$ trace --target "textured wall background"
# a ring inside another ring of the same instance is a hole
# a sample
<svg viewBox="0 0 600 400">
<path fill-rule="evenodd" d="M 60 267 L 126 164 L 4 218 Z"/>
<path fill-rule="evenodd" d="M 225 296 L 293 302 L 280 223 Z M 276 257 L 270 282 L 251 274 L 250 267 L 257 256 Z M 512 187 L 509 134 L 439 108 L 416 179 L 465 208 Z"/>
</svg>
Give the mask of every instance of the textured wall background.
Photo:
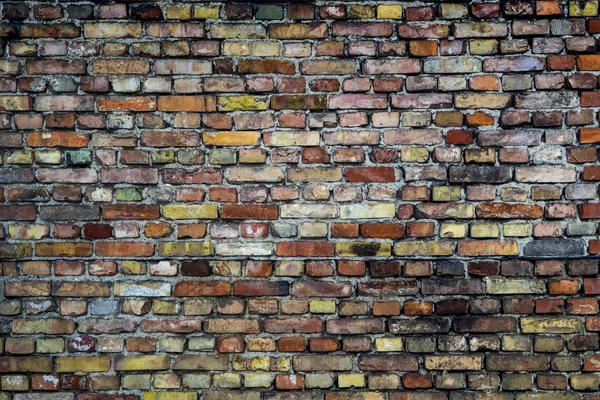
<svg viewBox="0 0 600 400">
<path fill-rule="evenodd" d="M 596 52 L 600 23 L 597 1 L 335 2 L 255 3 L 107 1 L 1 1 L 0 114 L 0 259 L 0 400 L 28 400 L 400 400 L 598 400 L 600 361 L 599 345 L 598 204 L 598 125 L 600 56 Z"/>
</svg>

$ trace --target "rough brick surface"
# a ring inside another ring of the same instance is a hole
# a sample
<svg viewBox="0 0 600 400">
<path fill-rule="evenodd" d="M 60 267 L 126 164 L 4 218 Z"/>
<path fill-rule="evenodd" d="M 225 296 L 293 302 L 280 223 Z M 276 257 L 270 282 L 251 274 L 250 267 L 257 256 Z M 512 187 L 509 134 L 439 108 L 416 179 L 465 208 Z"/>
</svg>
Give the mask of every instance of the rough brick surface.
<svg viewBox="0 0 600 400">
<path fill-rule="evenodd" d="M 600 23 L 599 0 L 248 1 L 164 0 L 0 0 L 0 400 L 600 400 L 600 316 L 598 164 L 600 90 L 598 84 Z"/>
</svg>

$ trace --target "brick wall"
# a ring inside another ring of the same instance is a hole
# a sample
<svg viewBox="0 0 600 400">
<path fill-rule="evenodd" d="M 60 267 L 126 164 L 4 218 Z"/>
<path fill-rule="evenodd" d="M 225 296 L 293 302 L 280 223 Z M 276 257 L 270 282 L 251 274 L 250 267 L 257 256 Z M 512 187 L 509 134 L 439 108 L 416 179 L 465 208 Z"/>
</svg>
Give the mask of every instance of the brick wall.
<svg viewBox="0 0 600 400">
<path fill-rule="evenodd" d="M 478 1 L 297 1 L 293 3 L 107 0 L 58 1 L 0 0 L 0 276 L 0 400 L 599 400 L 600 354 L 598 199 L 598 125 L 600 56 L 596 52 L 600 23 L 597 0 Z"/>
</svg>

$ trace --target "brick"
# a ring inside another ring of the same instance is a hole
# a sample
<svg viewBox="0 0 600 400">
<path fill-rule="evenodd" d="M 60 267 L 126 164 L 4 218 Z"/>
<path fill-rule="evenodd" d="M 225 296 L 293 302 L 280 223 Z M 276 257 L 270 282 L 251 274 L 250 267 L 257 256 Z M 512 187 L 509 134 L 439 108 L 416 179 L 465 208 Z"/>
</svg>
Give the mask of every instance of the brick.
<svg viewBox="0 0 600 400">
<path fill-rule="evenodd" d="M 503 355 L 492 355 L 486 359 L 486 365 L 489 370 L 494 371 L 543 371 L 548 369 L 548 361 L 545 356 L 537 355 L 528 356 L 526 355 L 513 355 L 509 356 Z"/>
<path fill-rule="evenodd" d="M 34 319 L 30 320 L 22 319 L 15 319 L 13 322 L 13 333 L 20 334 L 44 334 L 49 335 L 72 334 L 75 329 L 75 323 L 70 320 L 54 318 L 46 318 L 44 319 Z M 39 371 L 34 370 L 33 372 L 50 372 L 48 371 Z"/>
<path fill-rule="evenodd" d="M 147 35 L 160 38 L 200 38 L 205 36 L 204 23 L 149 23 L 146 27 L 146 31 Z"/>
<path fill-rule="evenodd" d="M 63 24 L 42 25 L 28 24 L 23 24 L 18 35 L 22 38 L 75 38 L 80 35 L 80 28 L 74 24 L 68 24 Z"/>
<path fill-rule="evenodd" d="M 94 110 L 94 100 L 92 96 L 57 95 L 52 96 L 37 96 L 35 100 L 34 107 L 35 111 L 90 111 Z"/>
<path fill-rule="evenodd" d="M 294 357 L 293 361 L 294 369 L 298 371 L 344 371 L 352 369 L 352 357 L 348 356 L 330 355 L 302 355 Z"/>
<path fill-rule="evenodd" d="M 98 108 L 98 111 L 104 112 L 105 111 L 136 111 L 140 112 L 145 111 L 156 111 L 156 102 L 154 98 L 148 97 L 132 97 L 112 96 L 110 97 L 101 97 L 96 100 L 96 104 Z"/>
<path fill-rule="evenodd" d="M 577 333 L 581 331 L 582 327 L 580 321 L 574 318 L 544 317 L 529 317 L 525 318 L 521 318 L 521 328 L 524 333 Z"/>
<path fill-rule="evenodd" d="M 425 368 L 429 370 L 469 370 L 474 371 L 482 369 L 483 360 L 481 356 L 427 356 L 425 359 Z"/>
<path fill-rule="evenodd" d="M 278 23 L 269 25 L 269 34 L 271 38 L 276 39 L 322 39 L 328 37 L 327 24 L 323 23 L 317 23 L 303 24 L 299 23 L 291 24 L 276 24 Z"/>
<path fill-rule="evenodd" d="M 110 367 L 110 357 L 80 356 L 82 357 L 61 357 L 56 359 L 56 368 L 57 372 L 102 372 L 107 371 Z"/>
<path fill-rule="evenodd" d="M 363 69 L 365 73 L 376 75 L 385 74 L 416 74 L 421 72 L 421 63 L 417 60 L 400 59 L 394 60 L 382 60 L 375 59 L 371 60 L 365 60 L 363 63 Z"/>
<path fill-rule="evenodd" d="M 87 23 L 83 25 L 85 38 L 94 39 L 117 38 L 140 38 L 142 31 L 142 24 L 138 23 L 115 23 L 105 22 L 103 23 Z"/>
<path fill-rule="evenodd" d="M 4 356 L 0 358 L 0 370 L 4 373 L 36 372 L 52 372 L 53 368 L 53 359 L 50 357 L 10 357 Z"/>
<path fill-rule="evenodd" d="M 158 111 L 177 112 L 211 112 L 216 111 L 216 101 L 214 97 L 208 96 L 158 96 Z"/>
<path fill-rule="evenodd" d="M 81 75 L 85 74 L 86 68 L 86 62 L 83 60 L 34 60 L 27 62 L 26 67 L 27 73 L 31 75 L 61 74 L 72 75 Z"/>
<path fill-rule="evenodd" d="M 373 22 L 369 23 L 357 22 L 358 23 L 350 22 L 346 22 L 342 23 L 333 23 L 332 28 L 332 36 L 351 36 L 374 37 L 391 37 L 393 25 L 391 23 L 383 22 Z"/>
<path fill-rule="evenodd" d="M 124 74 L 145 74 L 149 73 L 149 65 L 147 61 L 143 60 L 97 60 L 92 62 L 92 69 L 95 74 L 105 74 L 109 75 Z"/>
<path fill-rule="evenodd" d="M 126 220 L 149 219 L 157 219 L 159 216 L 159 206 L 155 205 L 128 205 L 108 204 L 102 207 L 102 215 L 104 219 L 113 220 Z"/>
<path fill-rule="evenodd" d="M 436 39 L 447 38 L 449 35 L 449 24 L 434 24 L 414 23 L 409 24 L 399 24 L 397 33 L 399 38 L 406 39 Z"/>
<path fill-rule="evenodd" d="M 203 142 L 207 145 L 212 146 L 255 146 L 259 144 L 260 140 L 260 132 L 248 131 L 237 131 L 235 132 L 204 132 L 202 138 Z"/>
<path fill-rule="evenodd" d="M 76 132 L 34 132 L 27 135 L 26 140 L 28 146 L 35 147 L 64 147 L 75 148 L 86 147 L 89 141 L 88 135 L 75 133 Z"/>
<path fill-rule="evenodd" d="M 137 371 L 160 370 L 167 370 L 171 362 L 171 356 L 167 355 L 133 355 L 131 356 L 121 356 L 115 357 L 114 364 L 114 369 L 117 371 Z"/>
</svg>

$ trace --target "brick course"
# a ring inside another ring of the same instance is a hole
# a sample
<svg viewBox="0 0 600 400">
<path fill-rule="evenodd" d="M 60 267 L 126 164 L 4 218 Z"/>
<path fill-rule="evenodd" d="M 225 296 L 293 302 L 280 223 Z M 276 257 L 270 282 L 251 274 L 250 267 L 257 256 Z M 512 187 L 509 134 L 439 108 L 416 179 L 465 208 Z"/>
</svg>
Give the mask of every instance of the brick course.
<svg viewBox="0 0 600 400">
<path fill-rule="evenodd" d="M 78 1 L 0 0 L 0 400 L 600 400 L 599 238 L 598 89 L 600 16 L 598 0 L 344 1 L 251 2 L 184 0 L 138 2 L 134 0 Z"/>
</svg>

